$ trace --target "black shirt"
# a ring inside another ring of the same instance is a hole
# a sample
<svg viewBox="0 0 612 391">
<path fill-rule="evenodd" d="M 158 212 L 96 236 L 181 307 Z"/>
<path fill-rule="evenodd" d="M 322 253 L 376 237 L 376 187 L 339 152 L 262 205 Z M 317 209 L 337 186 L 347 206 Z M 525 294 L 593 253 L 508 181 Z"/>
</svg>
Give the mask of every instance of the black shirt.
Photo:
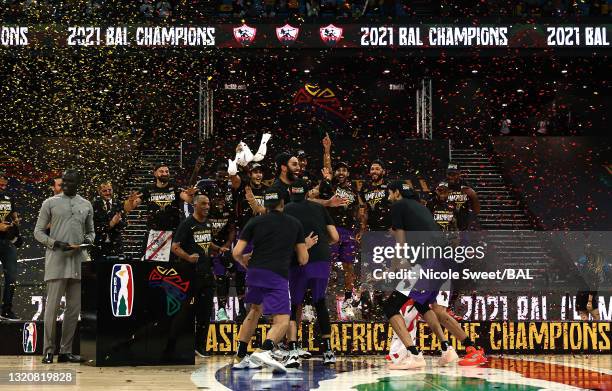
<svg viewBox="0 0 612 391">
<path fill-rule="evenodd" d="M 417 200 L 410 198 L 404 198 L 393 203 L 391 207 L 391 225 L 394 230 L 412 231 L 412 233 L 406 235 L 406 242 L 410 245 L 417 246 L 422 243 L 426 245 L 443 245 L 442 237 L 440 227 L 436 223 L 428 209 Z"/>
<path fill-rule="evenodd" d="M 340 185 L 336 185 L 331 196 L 335 195 L 344 199 L 348 200 L 347 205 L 336 207 L 330 207 L 328 209 L 333 220 L 336 224 L 336 226 L 353 230 L 356 228 L 357 212 L 359 207 L 358 196 L 357 192 L 355 191 L 351 182 L 347 180 L 346 184 Z M 326 194 L 324 190 L 323 194 Z"/>
<path fill-rule="evenodd" d="M 199 257 L 197 264 L 197 269 L 200 274 L 210 275 L 212 280 L 212 263 L 209 253 L 212 240 L 213 230 L 212 225 L 207 218 L 204 222 L 200 222 L 192 215 L 182 222 L 179 226 L 173 238 L 173 242 L 181 244 L 179 245 L 186 253 L 191 254 L 197 253 Z"/>
<path fill-rule="evenodd" d="M 280 178 L 276 178 L 273 184 L 276 188 L 282 189 L 284 190 L 283 195 L 283 199 L 286 206 L 290 201 L 289 185 L 284 183 Z"/>
<path fill-rule="evenodd" d="M 291 202 L 284 210 L 285 214 L 295 217 L 302 225 L 304 234 L 308 235 L 312 232 L 318 236 L 318 243 L 309 249 L 309 262 L 325 261 L 329 261 L 331 257 L 329 242 L 329 238 L 327 230 L 327 225 L 335 225 L 326 208 L 321 205 L 311 201 L 306 200 L 299 202 Z M 292 264 L 297 264 L 297 259 L 295 256 Z"/>
<path fill-rule="evenodd" d="M 456 231 L 457 229 L 456 209 L 454 204 L 439 200 L 435 198 L 427 203 L 427 207 L 430 211 L 433 217 L 435 222 L 439 225 L 442 231 Z"/>
<path fill-rule="evenodd" d="M 461 190 L 464 188 L 469 187 L 467 183 L 463 181 L 456 183 L 449 183 L 449 194 L 447 202 L 454 205 L 456 210 L 457 216 L 457 223 L 459 230 L 463 230 L 467 229 L 469 223 L 468 219 L 469 215 L 469 211 L 472 207 L 471 200 L 466 193 Z"/>
<path fill-rule="evenodd" d="M 253 211 L 246 198 L 245 186 L 249 186 L 249 183 L 243 181 L 238 189 L 237 189 L 235 197 L 236 201 L 236 227 L 237 231 L 241 230 L 253 216 Z M 259 188 L 251 186 L 252 191 L 255 198 L 259 205 L 263 207 L 264 205 L 264 194 L 267 187 L 262 184 Z"/>
<path fill-rule="evenodd" d="M 388 199 L 388 193 L 387 184 L 383 183 L 384 184 L 375 185 L 368 183 L 369 184 L 364 184 L 359 193 L 362 202 L 365 203 L 367 210 L 367 222 L 369 231 L 385 231 L 389 229 L 391 225 L 390 206 Z"/>
<path fill-rule="evenodd" d="M 240 239 L 253 243 L 253 253 L 249 263 L 249 268 L 255 268 L 269 270 L 287 279 L 289 268 L 295 249 L 295 245 L 301 243 L 305 242 L 304 232 L 301 224 L 295 217 L 273 210 L 264 215 L 254 217 L 248 222 L 241 233 Z"/>
<path fill-rule="evenodd" d="M 156 184 L 150 184 L 143 187 L 140 192 L 142 193 L 142 201 L 146 204 L 148 209 L 147 226 L 148 230 L 174 231 L 179 224 L 181 211 L 179 209 L 181 190 L 175 185 L 170 183 L 166 187 L 162 188 L 157 187 Z"/>
<path fill-rule="evenodd" d="M 6 193 L 0 193 L 0 221 L 3 222 L 8 223 L 12 222 L 12 213 L 16 212 L 16 208 L 15 203 L 13 198 Z M 0 232 L 0 239 L 7 239 L 9 232 Z"/>
<path fill-rule="evenodd" d="M 208 216 L 208 220 L 212 226 L 213 242 L 218 245 L 221 246 L 225 244 L 234 225 L 234 216 L 232 208 L 225 204 L 221 207 L 215 205 L 211 206 Z"/>
</svg>

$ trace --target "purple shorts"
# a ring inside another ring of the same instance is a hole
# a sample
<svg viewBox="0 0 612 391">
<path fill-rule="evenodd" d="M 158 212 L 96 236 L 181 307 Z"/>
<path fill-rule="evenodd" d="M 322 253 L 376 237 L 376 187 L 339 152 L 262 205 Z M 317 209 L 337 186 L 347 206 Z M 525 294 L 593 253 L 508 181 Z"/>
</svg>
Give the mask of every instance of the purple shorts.
<svg viewBox="0 0 612 391">
<path fill-rule="evenodd" d="M 289 284 L 292 306 L 297 306 L 302 304 L 307 290 L 310 289 L 312 293 L 313 304 L 325 298 L 331 269 L 331 265 L 329 261 L 310 261 L 304 266 L 293 266 L 289 271 Z"/>
<path fill-rule="evenodd" d="M 340 227 L 336 227 L 339 235 L 339 241 L 331 246 L 332 262 L 353 263 L 356 261 L 356 256 L 357 242 L 355 238 L 355 232 L 352 230 Z"/>
<path fill-rule="evenodd" d="M 245 299 L 245 303 L 254 304 L 258 305 L 263 303 L 263 313 L 266 315 L 286 314 L 290 316 L 291 310 L 289 287 L 277 288 L 268 288 L 256 286 L 248 286 L 246 292 Z"/>
<path fill-rule="evenodd" d="M 435 303 L 441 287 L 447 282 L 447 280 L 437 279 L 420 279 L 415 284 L 408 296 L 408 297 L 421 304 L 426 305 Z M 445 260 L 433 259 L 429 259 L 422 264 L 422 269 L 430 269 L 438 271 L 446 271 L 450 269 L 456 270 L 458 265 L 454 262 L 449 262 Z"/>
</svg>

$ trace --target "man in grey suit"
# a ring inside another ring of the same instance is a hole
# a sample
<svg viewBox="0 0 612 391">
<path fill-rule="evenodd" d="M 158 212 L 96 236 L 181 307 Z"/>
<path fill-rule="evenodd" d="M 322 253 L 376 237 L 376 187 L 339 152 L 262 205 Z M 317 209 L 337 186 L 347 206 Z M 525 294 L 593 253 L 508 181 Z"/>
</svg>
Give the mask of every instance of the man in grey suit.
<svg viewBox="0 0 612 391">
<path fill-rule="evenodd" d="M 57 362 L 82 362 L 81 357 L 72 354 L 72 343 L 81 307 L 81 262 L 87 258 L 85 248 L 93 244 L 95 236 L 94 232 L 93 211 L 91 203 L 77 194 L 81 179 L 78 170 L 66 170 L 63 175 L 62 193 L 49 198 L 44 201 L 40 210 L 34 233 L 35 238 L 47 248 L 45 256 L 45 274 L 44 278 L 47 285 L 47 298 L 44 317 L 44 334 L 43 363 L 48 364 L 52 363 L 55 346 L 56 320 L 61 298 L 65 293 L 66 299 L 66 306 L 62 328 L 60 351 Z M 50 223 L 50 233 L 45 232 Z"/>
</svg>

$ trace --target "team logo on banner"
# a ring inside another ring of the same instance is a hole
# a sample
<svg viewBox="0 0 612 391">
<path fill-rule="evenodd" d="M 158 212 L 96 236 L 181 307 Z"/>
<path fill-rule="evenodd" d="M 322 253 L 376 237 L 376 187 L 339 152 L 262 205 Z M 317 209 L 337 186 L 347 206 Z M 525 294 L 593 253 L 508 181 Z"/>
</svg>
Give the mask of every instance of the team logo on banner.
<svg viewBox="0 0 612 391">
<path fill-rule="evenodd" d="M 237 42 L 244 46 L 251 44 L 254 40 L 256 35 L 256 28 L 253 28 L 244 24 L 241 26 L 233 29 L 234 34 L 234 38 L 235 38 Z"/>
<path fill-rule="evenodd" d="M 134 295 L 134 286 L 132 268 L 130 264 L 115 264 L 112 269 L 110 290 L 111 292 L 111 304 L 113 315 L 116 317 L 128 317 L 132 314 Z"/>
<path fill-rule="evenodd" d="M 343 29 L 330 24 L 330 25 L 320 28 L 320 36 L 324 43 L 328 45 L 332 46 L 339 42 L 342 38 Z"/>
<path fill-rule="evenodd" d="M 160 266 L 156 266 L 150 273 L 148 278 L 150 287 L 161 287 L 166 292 L 166 311 L 168 316 L 172 316 L 181 310 L 182 304 L 187 297 L 187 292 L 189 288 L 190 282 L 183 279 L 174 268 L 167 268 Z"/>
<path fill-rule="evenodd" d="M 35 353 L 37 344 L 37 328 L 35 322 L 28 322 L 24 323 L 22 336 L 23 340 L 23 349 L 25 353 Z"/>
<path fill-rule="evenodd" d="M 287 24 L 282 27 L 276 28 L 276 34 L 279 41 L 283 44 L 288 45 L 296 41 L 299 34 L 299 28 L 293 27 Z"/>
</svg>

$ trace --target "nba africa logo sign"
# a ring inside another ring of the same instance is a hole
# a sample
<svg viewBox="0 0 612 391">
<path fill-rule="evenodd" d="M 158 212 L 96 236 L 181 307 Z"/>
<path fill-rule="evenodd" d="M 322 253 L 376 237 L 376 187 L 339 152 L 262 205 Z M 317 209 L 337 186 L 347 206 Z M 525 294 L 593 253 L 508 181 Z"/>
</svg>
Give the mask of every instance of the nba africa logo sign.
<svg viewBox="0 0 612 391">
<path fill-rule="evenodd" d="M 150 273 L 148 278 L 150 287 L 159 287 L 163 288 L 166 294 L 166 311 L 168 316 L 172 316 L 181 310 L 182 304 L 187 297 L 187 292 L 189 288 L 190 282 L 183 279 L 174 268 L 167 268 L 160 266 L 156 266 Z"/>
<path fill-rule="evenodd" d="M 114 317 L 129 317 L 132 313 L 134 297 L 134 285 L 132 269 L 131 265 L 127 264 L 115 264 L 112 269 L 110 290 L 111 296 L 111 306 Z"/>
<path fill-rule="evenodd" d="M 294 106 L 298 108 L 303 107 L 309 107 L 315 110 L 321 110 L 342 121 L 346 121 L 352 112 L 351 107 L 343 107 L 338 97 L 331 88 L 323 88 L 316 84 L 311 84 L 307 83 L 297 91 L 294 97 Z"/>
<path fill-rule="evenodd" d="M 24 353 L 35 353 L 37 344 L 37 328 L 35 322 L 28 322 L 24 323 L 22 336 L 23 340 L 23 347 Z"/>
</svg>

